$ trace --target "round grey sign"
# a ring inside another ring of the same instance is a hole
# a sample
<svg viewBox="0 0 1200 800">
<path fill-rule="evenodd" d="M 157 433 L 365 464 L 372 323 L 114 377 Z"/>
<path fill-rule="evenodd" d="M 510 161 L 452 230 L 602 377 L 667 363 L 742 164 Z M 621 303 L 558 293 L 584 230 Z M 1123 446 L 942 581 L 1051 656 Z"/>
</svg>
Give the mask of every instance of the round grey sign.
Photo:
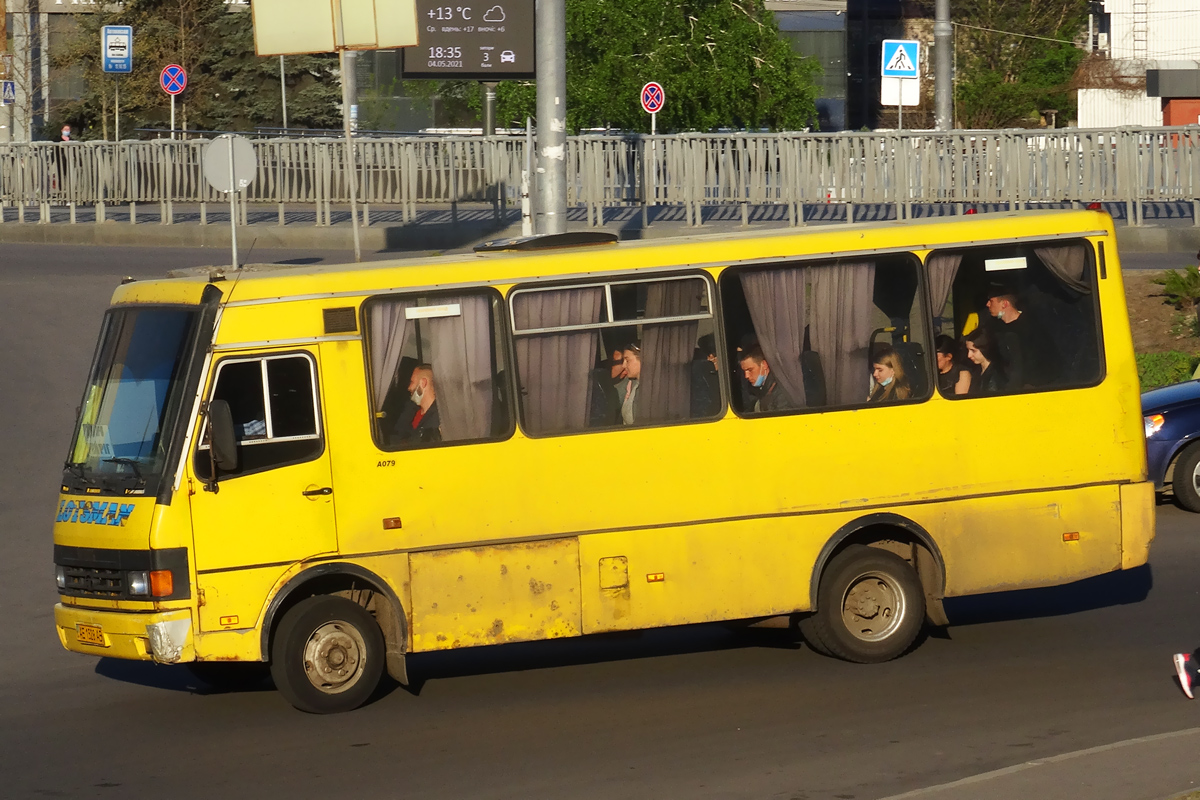
<svg viewBox="0 0 1200 800">
<path fill-rule="evenodd" d="M 253 146 L 246 138 L 240 136 L 225 134 L 211 141 L 205 148 L 203 158 L 203 167 L 205 176 L 209 184 L 216 190 L 220 192 L 240 191 L 252 183 L 256 174 L 257 162 Z"/>
</svg>

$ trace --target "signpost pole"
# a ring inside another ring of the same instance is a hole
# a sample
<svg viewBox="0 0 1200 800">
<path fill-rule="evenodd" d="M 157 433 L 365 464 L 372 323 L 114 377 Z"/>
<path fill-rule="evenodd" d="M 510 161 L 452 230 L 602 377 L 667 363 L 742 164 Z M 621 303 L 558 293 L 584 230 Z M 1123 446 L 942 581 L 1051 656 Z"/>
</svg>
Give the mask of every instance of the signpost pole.
<svg viewBox="0 0 1200 800">
<path fill-rule="evenodd" d="M 223 137 L 228 139 L 228 151 L 230 215 L 232 251 L 232 266 L 236 269 L 240 269 L 238 258 L 236 201 L 237 189 L 237 180 L 235 176 L 233 138 L 227 135 Z"/>
<path fill-rule="evenodd" d="M 115 93 L 114 112 L 114 124 L 115 128 L 114 135 L 114 141 L 120 142 L 119 111 L 119 77 L 114 76 Z"/>
<path fill-rule="evenodd" d="M 176 103 L 175 102 L 177 96 L 171 93 L 170 98 L 171 111 L 170 109 L 170 121 L 171 133 L 170 137 L 173 141 L 176 137 L 175 130 L 176 121 L 175 112 Z"/>
<path fill-rule="evenodd" d="M 343 110 L 344 130 L 346 149 L 346 172 L 348 177 L 352 220 L 354 252 L 356 262 L 361 262 L 361 250 L 357 204 L 357 181 L 355 157 L 351 128 L 350 106 L 351 102 L 349 81 L 347 79 L 347 64 L 346 53 L 344 49 L 339 51 L 342 75 Z"/>
<path fill-rule="evenodd" d="M 284 135 L 286 136 L 288 127 L 287 108 L 287 100 L 285 76 L 285 69 L 284 56 L 280 54 L 280 77 L 282 105 L 282 122 Z"/>
</svg>

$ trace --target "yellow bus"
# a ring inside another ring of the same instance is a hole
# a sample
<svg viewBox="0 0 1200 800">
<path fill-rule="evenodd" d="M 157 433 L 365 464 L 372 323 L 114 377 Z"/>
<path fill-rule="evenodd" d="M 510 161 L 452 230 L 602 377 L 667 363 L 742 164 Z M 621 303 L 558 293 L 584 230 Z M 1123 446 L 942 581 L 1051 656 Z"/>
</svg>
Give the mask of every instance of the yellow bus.
<svg viewBox="0 0 1200 800">
<path fill-rule="evenodd" d="M 791 620 L 814 650 L 859 663 L 893 659 L 914 645 L 923 624 L 945 625 L 944 597 L 1059 584 L 1146 563 L 1154 528 L 1154 491 L 1147 479 L 1138 382 L 1112 223 L 1102 212 L 1033 212 L 617 243 L 602 233 L 579 233 L 492 243 L 471 254 L 360 265 L 218 269 L 120 285 L 106 314 L 64 469 L 54 536 L 57 632 L 65 649 L 97 656 L 187 664 L 218 685 L 266 670 L 292 705 L 315 714 L 344 711 L 365 703 L 385 672 L 405 683 L 407 654 L 722 620 Z"/>
</svg>

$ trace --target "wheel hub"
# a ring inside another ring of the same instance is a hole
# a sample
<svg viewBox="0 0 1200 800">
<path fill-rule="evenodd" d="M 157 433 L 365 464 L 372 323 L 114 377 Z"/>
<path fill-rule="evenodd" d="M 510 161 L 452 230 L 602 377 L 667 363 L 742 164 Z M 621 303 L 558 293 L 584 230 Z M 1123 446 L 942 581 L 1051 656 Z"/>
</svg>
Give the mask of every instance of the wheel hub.
<svg viewBox="0 0 1200 800">
<path fill-rule="evenodd" d="M 309 637 L 304 653 L 304 667 L 306 675 L 314 687 L 327 694 L 335 694 L 347 690 L 361 678 L 363 656 L 366 646 L 357 628 L 342 621 L 335 620 L 322 625 Z"/>
<path fill-rule="evenodd" d="M 892 576 L 879 572 L 872 572 L 861 575 L 848 583 L 842 602 L 842 618 L 847 630 L 855 637 L 865 641 L 880 641 L 895 633 L 905 616 L 905 600 L 903 591 Z"/>
</svg>

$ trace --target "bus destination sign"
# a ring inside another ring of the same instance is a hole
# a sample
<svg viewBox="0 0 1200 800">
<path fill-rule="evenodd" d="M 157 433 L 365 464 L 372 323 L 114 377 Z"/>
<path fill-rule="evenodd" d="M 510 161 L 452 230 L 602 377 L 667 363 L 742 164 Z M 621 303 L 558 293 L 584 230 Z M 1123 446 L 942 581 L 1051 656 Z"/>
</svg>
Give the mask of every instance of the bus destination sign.
<svg viewBox="0 0 1200 800">
<path fill-rule="evenodd" d="M 403 74 L 405 78 L 501 80 L 510 79 L 532 79 L 535 75 L 535 0 L 431 0 L 416 0 L 419 45 L 403 49 Z"/>
</svg>

